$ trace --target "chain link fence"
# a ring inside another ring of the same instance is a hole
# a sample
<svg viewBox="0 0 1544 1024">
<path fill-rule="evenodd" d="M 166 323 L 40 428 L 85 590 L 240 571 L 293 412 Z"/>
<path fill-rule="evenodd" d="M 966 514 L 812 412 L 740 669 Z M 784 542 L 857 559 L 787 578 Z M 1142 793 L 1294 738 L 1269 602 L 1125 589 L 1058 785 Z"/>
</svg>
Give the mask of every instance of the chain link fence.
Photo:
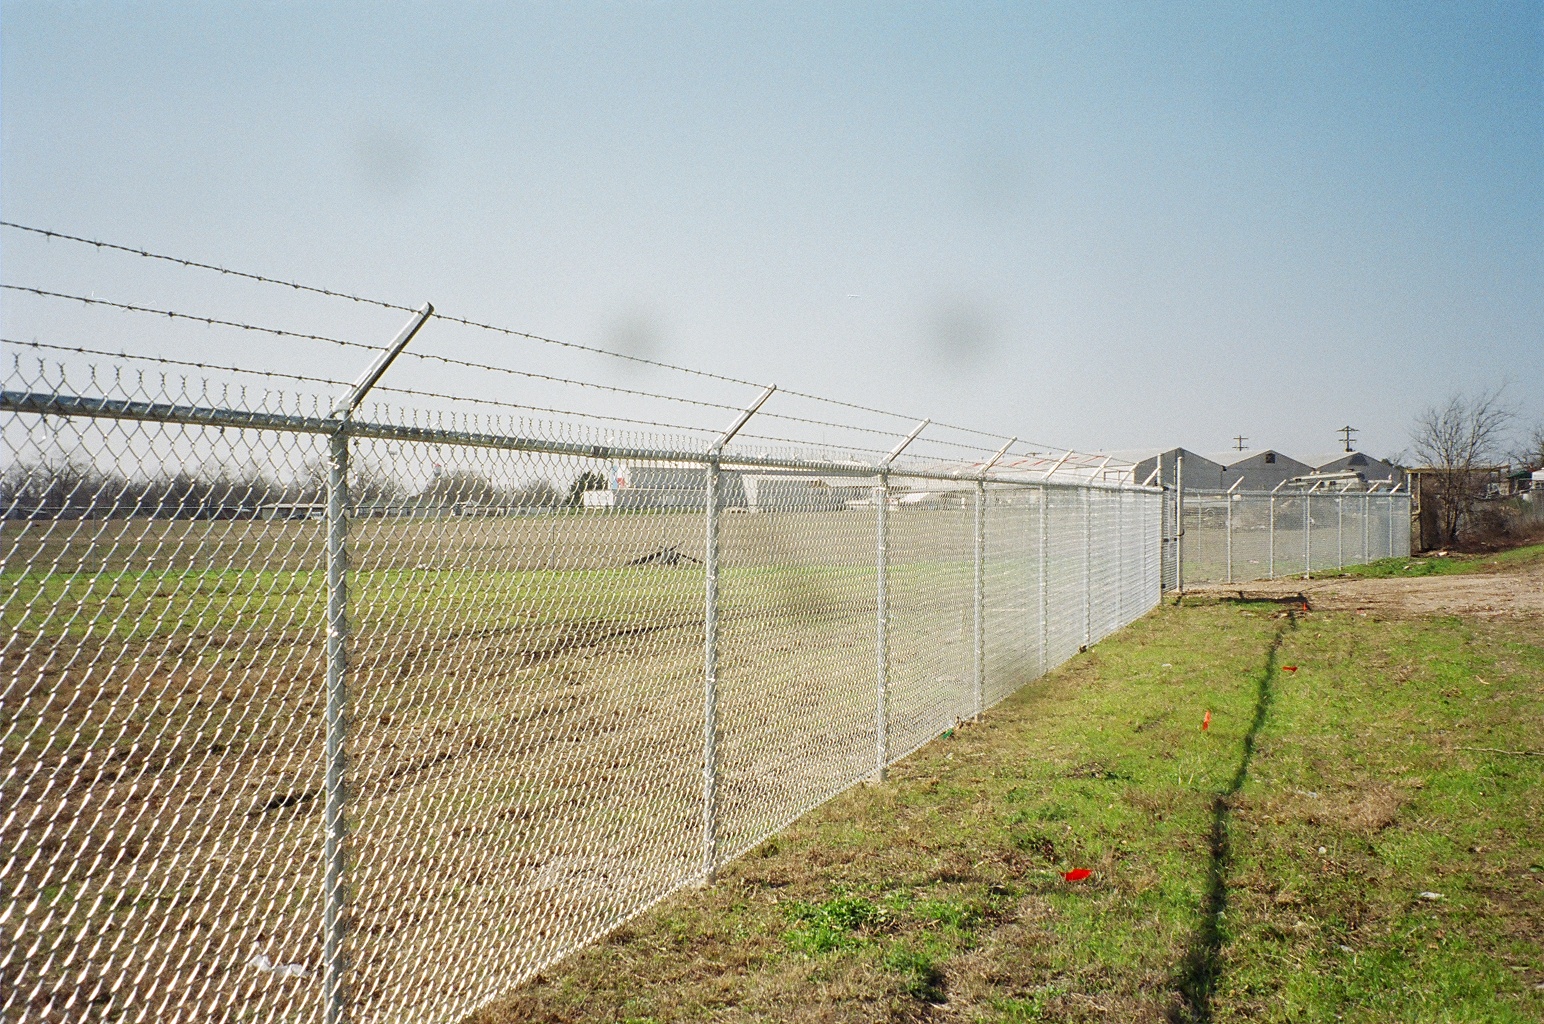
<svg viewBox="0 0 1544 1024">
<path fill-rule="evenodd" d="M 7 1020 L 452 1022 L 684 886 L 702 880 L 805 812 L 1000 700 L 1158 603 L 1165 513 L 1159 490 L 1045 479 L 892 454 L 863 463 L 845 455 L 575 426 L 535 431 L 521 423 L 420 409 L 362 408 L 145 372 L 54 370 L 16 355 L 4 381 L 4 810 L 0 833 L 0 1014 Z M 1388 498 L 1349 509 L 1345 535 L 1365 560 L 1407 541 L 1383 535 Z M 1255 498 L 1235 512 L 1234 565 L 1253 574 L 1264 523 Z M 1185 508 L 1190 573 L 1215 564 L 1210 503 Z M 1286 544 L 1304 499 L 1274 499 L 1280 573 L 1293 570 Z M 1317 532 L 1342 500 L 1313 498 Z"/>
<path fill-rule="evenodd" d="M 1376 491 L 1317 492 L 1283 489 L 1273 493 L 1245 492 L 1183 491 L 1180 540 L 1181 556 L 1173 569 L 1184 584 L 1229 583 L 1330 572 L 1391 557 L 1407 557 L 1411 550 L 1410 495 Z M 1166 494 L 1166 524 L 1173 524 L 1176 495 Z"/>
</svg>

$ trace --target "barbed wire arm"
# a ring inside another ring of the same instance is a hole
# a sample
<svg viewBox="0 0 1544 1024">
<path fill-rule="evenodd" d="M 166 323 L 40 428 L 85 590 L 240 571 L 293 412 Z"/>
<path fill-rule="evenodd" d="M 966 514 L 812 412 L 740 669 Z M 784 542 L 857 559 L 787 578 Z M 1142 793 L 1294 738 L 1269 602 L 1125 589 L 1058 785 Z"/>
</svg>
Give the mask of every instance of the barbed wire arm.
<svg viewBox="0 0 1544 1024">
<path fill-rule="evenodd" d="M 716 440 L 711 449 L 711 454 L 715 457 L 722 453 L 725 447 L 739 432 L 773 394 L 778 387 L 774 384 L 766 387 L 762 394 L 748 407 L 742 412 L 734 423 Z"/>
<path fill-rule="evenodd" d="M 883 471 L 888 471 L 893 463 L 904 451 L 932 422 L 930 419 L 924 419 L 899 443 L 886 455 L 879 468 Z"/>
<path fill-rule="evenodd" d="M 1071 456 L 1074 453 L 1068 449 L 1044 475 L 1043 479 L 1048 480 L 1054 475 Z"/>
<path fill-rule="evenodd" d="M 396 358 L 405 348 L 434 311 L 432 304 L 425 302 L 399 333 L 389 346 L 383 349 L 351 387 L 349 391 L 339 398 L 330 411 L 329 415 L 347 420 L 369 391 L 378 381 Z"/>
<path fill-rule="evenodd" d="M 1017 443 L 1018 437 L 1012 437 L 983 465 L 978 475 L 980 480 L 985 480 L 989 473 L 1006 454 L 1013 444 Z"/>
</svg>

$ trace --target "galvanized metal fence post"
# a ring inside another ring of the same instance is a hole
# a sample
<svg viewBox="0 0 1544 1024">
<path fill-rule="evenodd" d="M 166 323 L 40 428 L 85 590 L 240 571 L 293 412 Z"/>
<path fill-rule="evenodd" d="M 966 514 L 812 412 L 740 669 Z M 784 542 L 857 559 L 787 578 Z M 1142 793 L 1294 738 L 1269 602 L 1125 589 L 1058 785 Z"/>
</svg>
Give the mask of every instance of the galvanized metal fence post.
<svg viewBox="0 0 1544 1024">
<path fill-rule="evenodd" d="M 717 684 L 719 537 L 721 471 L 720 458 L 715 454 L 708 464 L 705 506 L 706 517 L 705 572 L 705 602 L 703 750 L 703 794 L 702 815 L 703 878 L 706 882 L 713 879 L 718 863 L 717 791 L 718 787 L 717 730 Z"/>
<path fill-rule="evenodd" d="M 985 538 L 986 522 L 986 477 L 1018 438 L 1011 438 L 979 471 L 975 490 L 974 603 L 974 649 L 975 655 L 973 697 L 973 717 L 980 718 L 984 705 L 985 650 L 984 593 Z"/>
<path fill-rule="evenodd" d="M 1092 520 L 1091 487 L 1084 483 L 1083 488 L 1084 524 L 1083 566 L 1083 600 L 1084 623 L 1082 647 L 1086 649 L 1091 642 L 1091 614 L 1092 592 L 1091 567 L 1092 541 Z"/>
<path fill-rule="evenodd" d="M 1225 497 L 1227 504 L 1225 512 L 1226 547 L 1226 557 L 1227 561 L 1226 578 L 1228 583 L 1233 583 L 1233 499 L 1230 492 Z"/>
<path fill-rule="evenodd" d="M 1343 497 L 1338 495 L 1335 500 L 1337 512 L 1337 569 L 1344 569 L 1343 544 Z"/>
<path fill-rule="evenodd" d="M 719 863 L 718 795 L 719 767 L 717 753 L 717 686 L 721 488 L 721 459 L 724 448 L 777 389 L 774 385 L 766 388 L 756 401 L 741 413 L 736 422 L 715 441 L 710 450 L 706 476 L 705 514 L 706 532 L 704 556 L 705 588 L 703 755 L 703 833 L 703 880 L 708 883 L 714 879 Z"/>
<path fill-rule="evenodd" d="M 1393 543 L 1394 529 L 1394 496 L 1392 491 L 1388 497 L 1387 506 L 1387 520 L 1388 536 L 1387 557 L 1394 558 L 1394 547 Z"/>
<path fill-rule="evenodd" d="M 876 699 L 876 780 L 884 781 L 888 762 L 889 619 L 888 569 L 889 565 L 889 470 L 894 461 L 931 421 L 924 420 L 888 454 L 879 467 L 878 482 L 875 489 L 877 556 L 877 577 L 876 658 L 877 662 Z"/>
<path fill-rule="evenodd" d="M 1166 570 L 1168 562 L 1168 489 L 1163 479 L 1163 457 L 1161 453 L 1156 458 L 1156 480 L 1160 495 L 1158 520 L 1159 542 L 1159 587 L 1160 601 L 1164 591 L 1163 584 L 1166 578 Z"/>
<path fill-rule="evenodd" d="M 1269 496 L 1268 507 L 1268 579 L 1274 579 L 1275 543 L 1275 515 L 1276 499 L 1274 493 Z"/>
<path fill-rule="evenodd" d="M 349 440 L 342 426 L 329 437 L 326 569 L 327 600 L 324 813 L 323 976 L 324 1024 L 341 1024 L 347 1019 L 346 968 L 344 953 L 346 895 L 344 887 L 344 846 L 346 823 L 347 644 L 348 484 Z"/>
<path fill-rule="evenodd" d="M 882 471 L 875 489 L 877 556 L 877 622 L 876 652 L 877 662 L 876 722 L 876 780 L 884 781 L 888 760 L 887 720 L 889 652 L 888 647 L 888 517 L 889 495 L 888 472 Z"/>
<path fill-rule="evenodd" d="M 338 425 L 328 436 L 326 531 L 326 664 L 324 809 L 323 936 L 323 1024 L 344 1024 L 348 1017 L 347 966 L 345 952 L 347 896 L 345 846 L 347 825 L 346 746 L 348 727 L 348 600 L 347 596 L 349 495 L 348 490 L 349 454 L 348 424 L 355 409 L 433 312 L 433 305 L 426 303 L 335 404 L 328 414 Z"/>
<path fill-rule="evenodd" d="M 1183 453 L 1176 455 L 1176 560 L 1176 580 L 1177 590 L 1182 596 L 1184 587 L 1184 538 L 1185 532 L 1183 502 L 1184 495 L 1183 478 Z"/>
<path fill-rule="evenodd" d="M 1125 529 L 1124 523 L 1125 515 L 1126 492 L 1123 486 L 1115 492 L 1117 528 L 1116 565 L 1117 575 L 1117 619 L 1121 622 L 1125 622 L 1127 577 L 1124 541 Z"/>
<path fill-rule="evenodd" d="M 1150 564 L 1151 554 L 1151 544 L 1153 497 L 1151 493 L 1145 493 L 1140 496 L 1142 504 L 1142 547 L 1143 569 L 1144 576 Z M 1162 589 L 1161 584 L 1162 569 L 1160 556 L 1158 588 L 1157 600 L 1161 600 Z M 1159 527 L 1160 535 L 1160 553 L 1161 549 L 1161 489 L 1159 496 L 1160 506 Z M 1143 593 L 1143 599 L 1145 604 L 1147 593 L 1144 584 Z"/>
<path fill-rule="evenodd" d="M 1370 498 L 1368 492 L 1364 491 L 1362 495 L 1362 545 L 1361 562 L 1365 564 L 1370 560 L 1369 543 L 1369 532 Z"/>
<path fill-rule="evenodd" d="M 1304 578 L 1308 580 L 1311 576 L 1311 525 L 1312 521 L 1311 508 L 1311 494 L 1305 491 L 1302 495 L 1303 503 L 1305 558 Z"/>
<path fill-rule="evenodd" d="M 1047 670 L 1048 646 L 1048 522 L 1048 490 L 1043 483 L 1039 489 L 1038 544 L 1038 587 L 1040 632 L 1039 655 L 1039 674 L 1044 675 Z"/>
<path fill-rule="evenodd" d="M 975 485 L 973 618 L 974 628 L 973 717 L 979 718 L 983 708 L 984 673 L 984 588 L 985 522 L 985 483 L 979 479 Z"/>
</svg>

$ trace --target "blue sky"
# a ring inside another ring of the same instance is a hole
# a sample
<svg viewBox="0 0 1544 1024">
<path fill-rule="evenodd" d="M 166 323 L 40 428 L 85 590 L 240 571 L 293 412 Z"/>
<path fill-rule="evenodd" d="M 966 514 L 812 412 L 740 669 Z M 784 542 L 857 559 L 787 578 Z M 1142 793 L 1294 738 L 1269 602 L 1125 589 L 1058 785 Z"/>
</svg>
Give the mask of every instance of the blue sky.
<svg viewBox="0 0 1544 1024">
<path fill-rule="evenodd" d="M 1341 424 L 1359 425 L 1368 451 L 1399 451 L 1416 410 L 1450 393 L 1506 381 L 1526 420 L 1544 417 L 1544 4 L 914 5 L 163 5 L 6 3 L 0 13 L 0 200 L 5 218 L 444 310 L 521 329 L 1089 450 L 1175 443 L 1216 451 L 1241 431 L 1257 444 L 1306 453 L 1331 449 Z M 185 278 L 163 285 L 138 268 L 61 262 L 4 233 L 3 278 L 28 285 L 68 279 L 132 301 L 168 288 L 185 308 L 236 301 Z M 695 384 L 583 360 L 569 371 L 688 392 Z M 7 298 L 7 333 L 48 338 L 66 327 Z M 528 357 L 479 337 L 444 339 L 463 355 L 507 362 Z M 210 335 L 210 350 L 240 356 L 243 340 Z M 317 326 L 386 333 L 392 324 Z"/>
</svg>

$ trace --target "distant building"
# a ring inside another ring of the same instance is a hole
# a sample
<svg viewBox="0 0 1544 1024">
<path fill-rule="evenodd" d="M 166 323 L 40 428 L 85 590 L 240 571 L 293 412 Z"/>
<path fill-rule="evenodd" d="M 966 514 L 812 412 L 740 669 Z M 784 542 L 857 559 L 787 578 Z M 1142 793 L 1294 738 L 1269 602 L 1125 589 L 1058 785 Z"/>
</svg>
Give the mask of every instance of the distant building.
<svg viewBox="0 0 1544 1024">
<path fill-rule="evenodd" d="M 870 498 L 874 482 L 866 478 L 819 476 L 805 473 L 762 470 L 756 472 L 726 469 L 720 473 L 719 486 L 721 508 L 750 511 L 836 511 Z M 615 465 L 609 469 L 607 489 L 584 493 L 584 507 L 626 510 L 702 510 L 706 498 L 707 470 L 702 465 L 684 464 Z"/>
<path fill-rule="evenodd" d="M 645 465 L 618 465 L 611 467 L 607 475 L 610 498 L 584 498 L 586 507 L 603 507 L 624 510 L 702 510 L 706 495 L 707 469 L 702 465 L 665 463 Z M 719 484 L 721 507 L 728 508 L 744 507 L 746 503 L 744 480 L 739 472 L 726 470 L 720 473 Z"/>
<path fill-rule="evenodd" d="M 1220 488 L 1223 465 L 1187 449 L 1176 447 L 1167 449 L 1145 449 L 1111 452 L 1112 459 L 1133 463 L 1130 481 L 1140 486 L 1151 479 L 1153 485 L 1161 485 L 1171 488 L 1176 485 L 1176 472 L 1179 456 L 1183 456 L 1184 485 L 1186 489 L 1211 490 Z"/>
<path fill-rule="evenodd" d="M 1254 491 L 1271 491 L 1294 478 L 1312 473 L 1315 467 L 1272 449 L 1254 451 L 1232 451 L 1211 457 L 1221 464 L 1220 485 L 1221 490 Z M 1187 489 L 1189 484 L 1187 473 Z"/>
</svg>

